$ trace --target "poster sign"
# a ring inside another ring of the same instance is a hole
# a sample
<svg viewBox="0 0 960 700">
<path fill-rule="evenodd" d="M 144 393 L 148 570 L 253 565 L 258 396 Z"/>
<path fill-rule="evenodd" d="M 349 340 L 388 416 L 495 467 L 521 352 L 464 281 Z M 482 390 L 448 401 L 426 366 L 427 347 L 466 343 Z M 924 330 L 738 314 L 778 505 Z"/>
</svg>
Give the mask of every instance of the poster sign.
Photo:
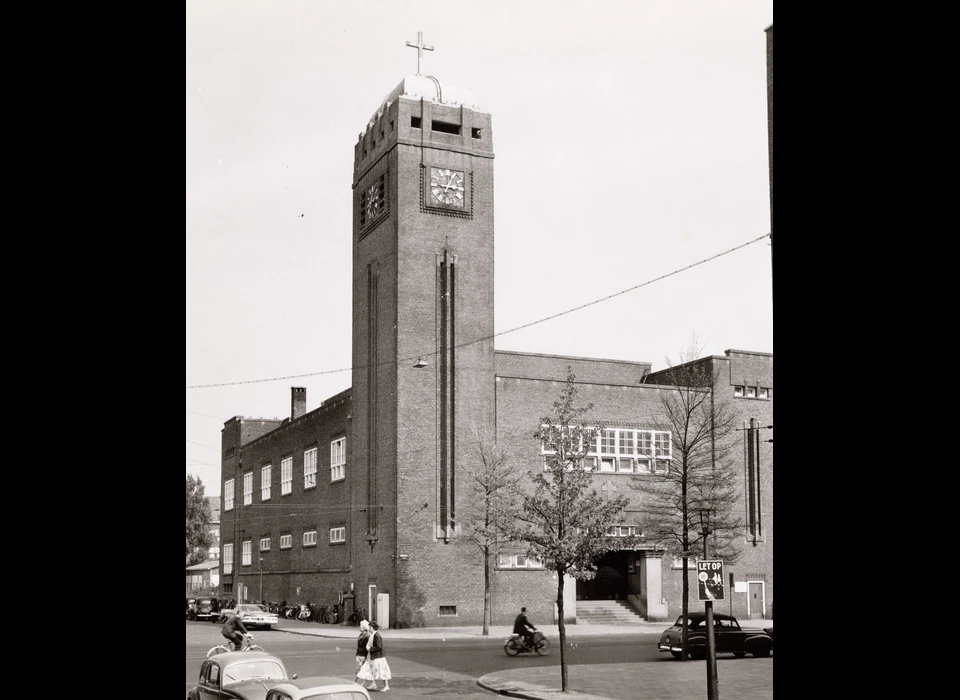
<svg viewBox="0 0 960 700">
<path fill-rule="evenodd" d="M 715 601 L 724 600 L 723 560 L 697 560 L 697 576 L 699 601 Z"/>
</svg>

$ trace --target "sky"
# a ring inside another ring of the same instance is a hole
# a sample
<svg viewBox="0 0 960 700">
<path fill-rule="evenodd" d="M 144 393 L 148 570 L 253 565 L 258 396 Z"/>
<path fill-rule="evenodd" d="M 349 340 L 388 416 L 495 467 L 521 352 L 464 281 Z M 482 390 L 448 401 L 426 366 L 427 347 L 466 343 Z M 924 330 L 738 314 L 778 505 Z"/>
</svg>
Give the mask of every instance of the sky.
<svg viewBox="0 0 960 700">
<path fill-rule="evenodd" d="M 396 0 L 188 0 L 186 9 L 186 472 L 200 478 L 208 495 L 219 495 L 220 431 L 230 417 L 289 417 L 291 386 L 307 387 L 307 411 L 351 386 L 352 184 L 354 144 L 383 100 L 406 76 L 417 74 L 417 33 L 433 51 L 424 51 L 420 72 L 471 91 L 493 122 L 495 215 L 495 348 L 503 350 L 649 362 L 655 371 L 676 363 L 694 346 L 702 357 L 734 349 L 774 352 L 767 123 L 766 29 L 773 24 L 772 0 L 543 0 L 427 3 Z"/>
</svg>

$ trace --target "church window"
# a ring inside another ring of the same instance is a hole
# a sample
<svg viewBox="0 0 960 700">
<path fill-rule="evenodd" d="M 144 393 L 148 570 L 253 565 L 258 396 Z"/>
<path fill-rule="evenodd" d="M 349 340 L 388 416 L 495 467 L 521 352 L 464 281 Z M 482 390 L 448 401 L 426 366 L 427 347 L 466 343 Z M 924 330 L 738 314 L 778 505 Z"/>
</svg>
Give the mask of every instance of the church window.
<svg viewBox="0 0 960 700">
<path fill-rule="evenodd" d="M 458 135 L 461 133 L 461 129 L 460 125 L 450 123 L 436 120 L 432 120 L 431 131 Z"/>
</svg>

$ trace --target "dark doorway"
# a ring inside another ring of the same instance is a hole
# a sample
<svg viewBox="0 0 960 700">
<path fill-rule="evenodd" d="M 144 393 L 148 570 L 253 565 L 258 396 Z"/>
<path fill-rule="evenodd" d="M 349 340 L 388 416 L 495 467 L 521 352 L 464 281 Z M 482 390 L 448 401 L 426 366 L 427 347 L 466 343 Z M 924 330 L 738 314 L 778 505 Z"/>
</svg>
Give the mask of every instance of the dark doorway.
<svg viewBox="0 0 960 700">
<path fill-rule="evenodd" d="M 597 571 L 595 578 L 588 581 L 577 580 L 577 600 L 626 600 L 628 592 L 627 577 L 627 552 L 607 552 L 596 561 Z"/>
</svg>

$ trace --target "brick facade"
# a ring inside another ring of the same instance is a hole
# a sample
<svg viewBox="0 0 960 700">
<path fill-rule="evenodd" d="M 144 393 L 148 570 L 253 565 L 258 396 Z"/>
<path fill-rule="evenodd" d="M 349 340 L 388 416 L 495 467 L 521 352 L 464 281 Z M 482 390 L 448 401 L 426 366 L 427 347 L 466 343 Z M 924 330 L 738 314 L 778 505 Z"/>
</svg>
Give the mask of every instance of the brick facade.
<svg viewBox="0 0 960 700">
<path fill-rule="evenodd" d="M 221 575 L 226 592 L 258 599 L 263 555 L 263 598 L 274 601 L 333 603 L 348 593 L 376 620 L 376 594 L 389 595 L 389 626 L 451 626 L 480 624 L 483 610 L 483 569 L 479 550 L 462 538 L 457 517 L 467 507 L 469 473 L 480 463 L 476 441 L 496 439 L 517 470 L 542 470 L 542 457 L 533 433 L 560 393 L 570 367 L 576 375 L 583 401 L 595 404 L 587 419 L 611 427 L 652 429 L 658 420 L 663 372 L 651 372 L 651 363 L 494 351 L 494 295 L 493 150 L 491 117 L 470 104 L 444 104 L 443 99 L 403 96 L 431 86 L 421 76 L 400 84 L 372 118 L 356 143 L 353 179 L 353 387 L 308 412 L 304 390 L 293 388 L 290 420 L 232 418 L 223 428 L 223 480 L 236 479 L 235 506 L 221 515 L 222 543 L 233 544 L 234 573 Z M 665 619 L 679 611 L 680 571 L 650 548 L 614 554 L 608 562 L 623 575 L 631 602 L 651 619 Z M 492 624 L 509 624 L 522 605 L 537 624 L 555 622 L 556 577 L 549 570 L 496 568 L 491 582 Z M 751 541 L 734 575 L 764 583 L 751 612 L 772 610 L 772 443 L 763 443 L 758 484 L 764 528 L 758 542 Z M 722 371 L 731 385 L 767 388 L 769 397 L 736 400 L 742 419 L 772 425 L 772 355 L 742 351 L 701 359 Z M 464 173 L 464 204 L 444 207 L 430 198 L 432 167 Z M 626 517 L 643 507 L 627 474 L 597 474 L 598 489 L 632 498 Z M 330 481 L 330 441 L 346 438 L 345 479 Z M 599 587 L 566 581 L 567 620 L 575 621 L 577 596 L 596 596 Z M 304 452 L 318 447 L 317 487 L 303 489 Z M 292 457 L 294 487 L 289 495 L 280 494 L 281 460 Z M 260 469 L 271 464 L 271 499 L 261 499 Z M 254 472 L 253 504 L 243 506 L 243 475 Z M 748 595 L 731 593 L 734 613 L 745 617 Z M 333 526 L 347 529 L 343 545 L 328 542 Z M 303 546 L 303 531 L 316 529 L 317 546 Z M 251 541 L 251 562 L 241 564 L 242 542 Z M 279 549 L 282 534 L 292 534 L 292 548 Z M 270 537 L 271 550 L 259 553 L 260 538 Z"/>
</svg>

